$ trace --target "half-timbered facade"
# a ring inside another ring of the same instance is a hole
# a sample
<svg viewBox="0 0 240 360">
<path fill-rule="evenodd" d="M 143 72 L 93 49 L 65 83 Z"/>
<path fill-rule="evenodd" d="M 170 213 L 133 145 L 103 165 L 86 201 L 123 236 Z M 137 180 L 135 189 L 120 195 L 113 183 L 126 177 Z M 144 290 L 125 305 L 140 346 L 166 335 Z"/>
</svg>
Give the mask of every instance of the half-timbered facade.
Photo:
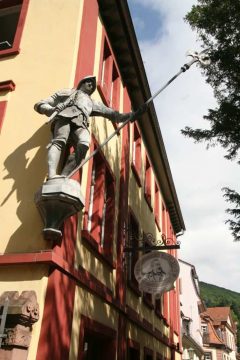
<svg viewBox="0 0 240 360">
<path fill-rule="evenodd" d="M 160 360 L 181 359 L 180 331 L 179 282 L 175 282 L 175 288 L 156 300 L 149 293 L 140 293 L 133 271 L 137 259 L 143 254 L 139 251 L 127 256 L 124 250 L 126 243 L 136 247 L 143 234 L 151 233 L 155 239 L 166 238 L 173 244 L 185 228 L 154 106 L 150 106 L 148 112 L 134 122 L 127 125 L 94 157 L 73 178 L 80 182 L 85 199 L 85 206 L 82 212 L 67 219 L 63 227 L 63 238 L 60 244 L 44 240 L 42 233 L 43 225 L 34 201 L 34 194 L 46 179 L 46 146 L 49 142 L 50 130 L 43 117 L 33 111 L 33 106 L 38 100 L 53 94 L 57 89 L 74 87 L 82 77 L 94 74 L 97 80 L 97 88 L 92 97 L 121 112 L 128 112 L 141 106 L 151 95 L 128 7 L 127 1 L 103 0 L 5 0 L 0 2 L 0 130 L 0 158 L 2 171 L 0 193 L 1 238 L 0 247 L 0 303 L 5 324 L 2 328 L 0 359 L 99 359 Z M 91 117 L 91 152 L 115 130 L 116 126 L 106 119 Z M 172 256 L 177 257 L 177 250 L 169 250 Z"/>
</svg>

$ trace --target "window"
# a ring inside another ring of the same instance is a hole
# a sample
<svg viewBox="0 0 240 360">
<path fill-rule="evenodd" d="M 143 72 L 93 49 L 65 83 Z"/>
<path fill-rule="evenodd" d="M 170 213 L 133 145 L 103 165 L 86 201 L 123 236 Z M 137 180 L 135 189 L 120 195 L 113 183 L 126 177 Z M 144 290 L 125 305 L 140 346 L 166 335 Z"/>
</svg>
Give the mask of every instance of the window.
<svg viewBox="0 0 240 360">
<path fill-rule="evenodd" d="M 119 111 L 120 97 L 120 77 L 118 69 L 109 43 L 105 33 L 103 35 L 102 55 L 102 59 L 100 62 L 99 78 L 98 85 L 98 89 L 102 98 L 106 105 L 110 106 Z"/>
<path fill-rule="evenodd" d="M 128 284 L 131 289 L 135 291 L 135 293 L 139 296 L 141 293 L 138 287 L 138 283 L 134 275 L 134 268 L 139 256 L 138 251 L 134 251 L 130 253 L 129 252 L 128 259 Z M 134 248 L 139 246 L 138 240 L 139 236 L 139 226 L 138 222 L 136 218 L 132 212 L 129 213 L 128 235 L 128 240 L 129 246 Z"/>
<path fill-rule="evenodd" d="M 152 171 L 150 163 L 147 156 L 146 155 L 145 176 L 145 189 L 144 195 L 145 193 L 145 198 L 151 210 L 152 210 L 151 201 L 151 176 Z"/>
<path fill-rule="evenodd" d="M 144 347 L 144 360 L 153 360 L 153 351 L 151 349 Z"/>
<path fill-rule="evenodd" d="M 155 313 L 160 317 L 162 317 L 163 307 L 163 301 L 162 297 L 155 299 Z"/>
<path fill-rule="evenodd" d="M 141 136 L 138 128 L 136 122 L 134 122 L 133 125 L 133 141 L 132 158 L 132 162 L 131 166 L 137 182 L 140 187 L 141 185 L 141 172 L 142 166 L 141 147 Z"/>
<path fill-rule="evenodd" d="M 183 334 L 190 336 L 191 334 L 191 321 L 193 321 L 189 318 L 186 318 L 186 317 L 182 319 L 182 330 Z"/>
<path fill-rule="evenodd" d="M 26 16 L 27 8 L 29 0 L 4 0 L 0 2 L 0 56 L 17 53 L 19 52 L 19 48 L 20 40 L 22 33 L 24 22 Z"/>
<path fill-rule="evenodd" d="M 116 331 L 98 322 L 86 317 L 82 315 L 81 318 L 80 334 L 79 349 L 78 359 L 85 360 L 99 359 L 102 360 L 111 360 L 115 358 L 116 350 Z"/>
<path fill-rule="evenodd" d="M 212 359 L 212 355 L 211 352 L 207 352 L 205 353 L 204 354 L 204 360 L 211 360 Z"/>
<path fill-rule="evenodd" d="M 140 344 L 130 339 L 128 339 L 128 345 L 127 360 L 140 360 Z"/>
<path fill-rule="evenodd" d="M 84 228 L 82 232 L 83 238 L 89 240 L 90 244 L 101 254 L 109 258 L 112 258 L 112 251 L 114 228 L 115 198 L 115 179 L 107 162 L 102 153 L 98 152 L 90 163 L 89 166 L 89 184 L 86 199 L 86 209 L 84 219 Z M 91 146 L 92 150 L 96 150 L 97 144 L 95 140 L 93 142 L 94 146 Z"/>
<path fill-rule="evenodd" d="M 207 333 L 208 332 L 208 328 L 207 324 L 202 324 L 201 327 L 202 333 Z"/>
<path fill-rule="evenodd" d="M 161 231 L 160 220 L 160 207 L 159 203 L 160 201 L 159 196 L 160 198 L 160 192 L 157 184 L 155 181 L 155 185 L 154 202 L 154 209 L 155 221 L 159 231 Z"/>
<path fill-rule="evenodd" d="M 143 292 L 143 301 L 146 305 L 152 309 L 154 308 L 152 300 L 152 295 L 151 293 Z M 144 246 L 146 249 L 150 247 L 151 246 L 153 245 L 151 243 L 145 234 L 143 234 L 144 238 Z M 146 254 L 150 252 L 150 250 L 145 250 L 144 254 Z"/>
<path fill-rule="evenodd" d="M 162 234 L 167 237 L 167 213 L 166 208 L 163 202 L 162 204 L 162 217 L 161 222 L 162 230 Z"/>
</svg>

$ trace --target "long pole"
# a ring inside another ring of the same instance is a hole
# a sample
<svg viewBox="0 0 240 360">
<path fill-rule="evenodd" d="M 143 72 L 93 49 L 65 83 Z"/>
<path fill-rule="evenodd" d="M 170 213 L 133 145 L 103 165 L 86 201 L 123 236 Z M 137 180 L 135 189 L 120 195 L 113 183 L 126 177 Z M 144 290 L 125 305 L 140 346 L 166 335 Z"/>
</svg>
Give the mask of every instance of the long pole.
<svg viewBox="0 0 240 360">
<path fill-rule="evenodd" d="M 178 73 L 176 74 L 162 87 L 140 107 L 137 111 L 133 113 L 133 116 L 136 117 L 141 114 L 145 112 L 150 103 L 151 102 L 167 87 L 182 73 L 189 69 L 191 65 L 200 60 L 196 57 L 194 57 L 190 62 L 182 66 Z M 87 162 L 102 148 L 118 133 L 119 133 L 122 128 L 132 119 L 132 116 L 131 116 L 121 124 L 106 140 L 102 143 L 86 158 L 67 176 L 68 178 L 72 177 L 75 173 L 81 169 L 83 165 Z"/>
</svg>

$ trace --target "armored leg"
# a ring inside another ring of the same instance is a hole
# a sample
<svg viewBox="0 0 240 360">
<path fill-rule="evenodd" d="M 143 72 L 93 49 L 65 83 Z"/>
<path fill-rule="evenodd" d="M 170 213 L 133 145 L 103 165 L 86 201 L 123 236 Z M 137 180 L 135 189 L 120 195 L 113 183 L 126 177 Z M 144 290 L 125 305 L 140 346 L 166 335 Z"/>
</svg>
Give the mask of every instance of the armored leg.
<svg viewBox="0 0 240 360">
<path fill-rule="evenodd" d="M 69 155 L 66 164 L 63 169 L 61 175 L 68 176 L 82 161 L 85 157 L 88 150 L 88 146 L 84 144 L 78 144 L 76 147 L 75 152 Z"/>
<path fill-rule="evenodd" d="M 48 150 L 48 177 L 49 179 L 54 177 L 57 173 L 57 170 L 59 163 L 64 143 L 59 141 L 59 142 L 56 141 L 51 144 Z"/>
<path fill-rule="evenodd" d="M 51 178 L 57 175 L 57 171 L 60 160 L 61 155 L 68 138 L 70 133 L 70 129 L 69 120 L 64 118 L 59 117 L 55 122 L 52 130 L 53 134 L 53 139 L 49 145 L 48 148 L 48 178 Z"/>
</svg>

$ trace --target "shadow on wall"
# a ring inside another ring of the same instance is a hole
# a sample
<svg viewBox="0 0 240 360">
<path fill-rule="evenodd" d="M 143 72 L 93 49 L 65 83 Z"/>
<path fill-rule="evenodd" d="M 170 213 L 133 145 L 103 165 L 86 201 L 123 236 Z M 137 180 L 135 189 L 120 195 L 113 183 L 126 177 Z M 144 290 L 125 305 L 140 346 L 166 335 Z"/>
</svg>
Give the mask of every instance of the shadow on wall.
<svg viewBox="0 0 240 360">
<path fill-rule="evenodd" d="M 47 134 L 49 131 L 48 127 L 44 126 L 37 130 L 29 140 L 16 148 L 14 152 L 9 155 L 4 162 L 4 169 L 7 173 L 3 180 L 13 179 L 14 182 L 12 188 L 2 201 L 0 205 L 2 207 L 6 206 L 13 193 L 17 201 L 16 208 L 16 214 L 21 223 L 21 224 L 11 236 L 8 243 L 5 252 L 27 251 L 31 251 L 39 249 L 43 249 L 47 245 L 41 240 L 42 223 L 38 212 L 34 202 L 34 195 L 43 182 L 46 174 L 46 150 L 44 144 L 46 138 L 46 145 L 47 143 Z M 39 148 L 33 158 L 29 160 L 27 153 L 38 146 Z"/>
</svg>

